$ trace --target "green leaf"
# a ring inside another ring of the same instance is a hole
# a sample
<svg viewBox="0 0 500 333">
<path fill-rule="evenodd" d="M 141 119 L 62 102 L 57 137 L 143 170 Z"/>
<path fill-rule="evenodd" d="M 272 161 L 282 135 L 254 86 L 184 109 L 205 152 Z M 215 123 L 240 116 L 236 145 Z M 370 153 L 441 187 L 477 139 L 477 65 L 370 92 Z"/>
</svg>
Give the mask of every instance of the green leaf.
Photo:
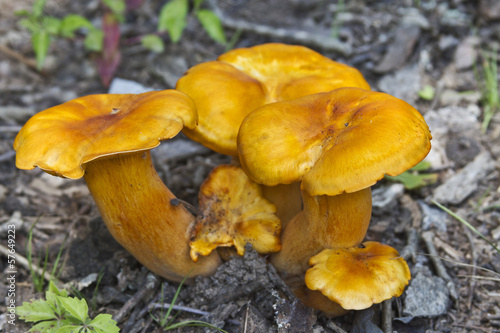
<svg viewBox="0 0 500 333">
<path fill-rule="evenodd" d="M 62 317 L 64 312 L 64 309 L 62 309 L 61 304 L 58 298 L 58 296 L 63 297 L 68 297 L 67 291 L 63 289 L 59 290 L 56 286 L 52 281 L 50 281 L 49 286 L 45 294 L 45 296 L 47 303 L 51 306 L 58 317 Z"/>
<path fill-rule="evenodd" d="M 402 183 L 406 189 L 410 190 L 426 186 L 435 183 L 438 179 L 438 174 L 420 174 L 415 172 L 407 171 L 397 176 L 385 176 L 387 179 L 398 182 Z"/>
<path fill-rule="evenodd" d="M 52 280 L 49 283 L 49 285 L 47 291 L 49 291 L 58 296 L 64 297 L 68 297 L 68 294 L 66 290 L 64 289 L 59 290 L 55 284 L 54 284 Z"/>
<path fill-rule="evenodd" d="M 37 18 L 42 16 L 43 14 L 43 10 L 45 6 L 46 0 L 36 0 L 34 4 L 33 3 L 33 8 L 32 15 Z"/>
<path fill-rule="evenodd" d="M 81 325 L 67 324 L 69 325 L 63 325 L 49 329 L 47 332 L 48 333 L 70 333 L 81 332 L 81 330 L 85 327 Z"/>
<path fill-rule="evenodd" d="M 54 17 L 46 16 L 48 17 L 43 17 L 42 24 L 42 25 L 48 33 L 52 35 L 56 35 L 59 34 L 62 22 L 61 20 L 55 17 Z"/>
<path fill-rule="evenodd" d="M 123 15 L 124 15 L 126 8 L 126 4 L 125 0 L 102 0 L 103 3 L 116 15 L 117 15 L 119 21 L 122 22 L 124 19 Z"/>
<path fill-rule="evenodd" d="M 14 15 L 19 16 L 24 16 L 28 17 L 32 15 L 31 14 L 28 10 L 17 10 L 19 11 L 14 11 Z"/>
<path fill-rule="evenodd" d="M 116 326 L 116 321 L 113 320 L 111 315 L 107 314 L 100 314 L 94 318 L 89 325 L 98 333 L 112 333 L 119 332 L 119 329 L 117 325 Z"/>
<path fill-rule="evenodd" d="M 163 52 L 164 50 L 164 44 L 162 39 L 158 36 L 153 34 L 149 34 L 142 37 L 141 42 L 144 47 L 154 52 L 159 53 Z"/>
<path fill-rule="evenodd" d="M 196 14 L 197 17 L 204 29 L 212 39 L 219 43 L 223 44 L 227 43 L 223 28 L 221 23 L 219 19 L 213 11 L 207 10 L 199 10 Z"/>
<path fill-rule="evenodd" d="M 432 166 L 432 164 L 430 162 L 426 161 L 422 161 L 416 165 L 412 168 L 410 169 L 413 171 L 424 171 L 429 170 Z"/>
<path fill-rule="evenodd" d="M 30 302 L 25 302 L 20 306 L 16 307 L 16 312 L 20 318 L 28 322 L 34 322 L 46 320 L 52 320 L 57 318 L 52 308 L 46 301 L 42 300 L 33 300 Z"/>
<path fill-rule="evenodd" d="M 37 69 L 40 70 L 42 69 L 50 44 L 50 37 L 46 30 L 40 30 L 33 33 L 32 38 L 32 44 L 34 51 L 36 55 Z"/>
<path fill-rule="evenodd" d="M 93 29 L 88 32 L 88 33 L 84 41 L 84 45 L 87 50 L 92 51 L 98 52 L 102 51 L 103 47 L 103 43 L 104 35 L 103 31 L 100 29 Z"/>
<path fill-rule="evenodd" d="M 431 100 L 433 99 L 435 95 L 435 91 L 433 87 L 429 85 L 425 85 L 418 93 L 419 97 L 422 99 L 427 100 Z"/>
<path fill-rule="evenodd" d="M 40 26 L 36 22 L 31 19 L 25 18 L 27 19 L 22 19 L 19 21 L 19 25 L 24 28 L 26 29 L 32 34 L 37 31 L 40 30 Z"/>
<path fill-rule="evenodd" d="M 182 35 L 183 30 L 186 24 L 186 19 L 188 12 L 188 0 L 172 0 L 163 6 L 160 12 L 158 26 L 158 31 L 163 32 L 168 31 L 171 40 L 174 44 L 179 41 Z"/>
<path fill-rule="evenodd" d="M 84 323 L 88 317 L 88 306 L 84 298 L 80 300 L 76 298 L 68 297 L 67 298 L 58 296 L 58 300 L 60 301 L 62 306 L 68 313 L 79 321 L 79 322 Z"/>
<path fill-rule="evenodd" d="M 54 320 L 50 320 L 52 321 L 43 321 L 32 326 L 29 332 L 50 332 L 51 330 L 51 328 L 57 327 L 58 321 Z"/>
<path fill-rule="evenodd" d="M 86 28 L 90 30 L 94 28 L 91 22 L 84 17 L 79 15 L 71 14 L 64 17 L 61 25 L 60 32 L 63 37 L 73 38 L 75 31 L 81 28 Z"/>
</svg>

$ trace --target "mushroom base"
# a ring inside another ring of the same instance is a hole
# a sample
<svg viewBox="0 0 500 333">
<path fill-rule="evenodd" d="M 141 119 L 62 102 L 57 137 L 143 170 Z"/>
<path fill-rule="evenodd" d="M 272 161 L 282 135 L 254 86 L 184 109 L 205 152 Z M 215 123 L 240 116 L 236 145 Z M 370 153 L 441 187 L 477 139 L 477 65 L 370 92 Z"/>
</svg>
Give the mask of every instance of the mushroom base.
<svg viewBox="0 0 500 333">
<path fill-rule="evenodd" d="M 170 203 L 175 197 L 162 182 L 154 168 L 149 151 L 116 155 L 111 158 L 101 158 L 88 163 L 86 167 L 85 180 L 106 225 L 113 237 L 142 264 L 155 273 L 167 279 L 174 281 L 180 281 L 189 274 L 191 278 L 198 275 L 212 275 L 220 264 L 220 259 L 216 253 L 202 258 L 195 264 L 189 256 L 189 239 L 191 225 L 195 222 L 195 218 L 181 205 L 175 206 Z"/>
</svg>

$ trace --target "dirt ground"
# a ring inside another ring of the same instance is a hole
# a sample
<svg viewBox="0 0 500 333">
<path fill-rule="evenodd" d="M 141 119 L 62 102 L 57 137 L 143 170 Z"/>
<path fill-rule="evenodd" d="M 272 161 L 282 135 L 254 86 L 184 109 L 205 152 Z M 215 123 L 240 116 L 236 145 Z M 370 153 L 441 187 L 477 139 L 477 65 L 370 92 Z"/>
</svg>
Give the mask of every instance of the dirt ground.
<svg viewBox="0 0 500 333">
<path fill-rule="evenodd" d="M 500 332 L 500 253 L 458 221 L 435 206 L 433 200 L 441 203 L 469 222 L 496 245 L 500 244 L 500 181 L 498 171 L 500 151 L 500 117 L 495 114 L 486 133 L 481 132 L 484 104 L 481 95 L 485 81 L 482 64 L 500 43 L 500 2 L 493 0 L 398 0 L 376 1 L 348 0 L 343 2 L 324 0 L 207 0 L 203 5 L 220 15 L 228 40 L 238 33 L 234 48 L 273 42 L 305 45 L 333 59 L 359 68 L 374 90 L 389 93 L 414 105 L 424 116 L 433 134 L 433 148 L 427 159 L 432 168 L 425 172 L 438 175 L 435 183 L 413 190 L 404 189 L 398 184 L 383 179 L 373 188 L 374 213 L 366 239 L 380 241 L 396 248 L 408 260 L 413 278 L 401 298 L 332 319 L 306 308 L 296 301 L 267 260 L 249 249 L 244 257 L 226 262 L 212 278 L 198 278 L 193 285 L 183 286 L 176 304 L 187 309 L 179 313 L 176 322 L 189 319 L 205 321 L 230 332 Z M 153 276 L 113 239 L 102 222 L 83 180 L 67 180 L 50 176 L 38 169 L 28 171 L 16 169 L 12 145 L 16 134 L 29 117 L 37 112 L 79 96 L 109 91 L 101 83 L 94 65 L 95 55 L 84 50 L 81 40 L 58 39 L 53 41 L 43 72 L 36 71 L 29 34 L 19 26 L 15 11 L 32 8 L 33 0 L 0 0 L 0 235 L 5 248 L 8 225 L 16 225 L 16 254 L 25 257 L 30 227 L 36 222 L 32 235 L 34 262 L 42 264 L 46 253 L 49 273 L 61 252 L 59 280 L 61 284 L 73 283 L 88 300 L 93 300 L 92 314 L 108 313 L 114 316 L 123 332 L 163 332 L 148 313 L 157 314 L 161 291 L 168 304 L 179 285 Z M 127 15 L 123 27 L 122 60 L 115 77 L 134 81 L 152 89 L 173 88 L 177 79 L 192 65 L 217 58 L 225 47 L 210 40 L 196 19 L 190 17 L 180 42 L 172 45 L 165 36 L 166 46 L 164 53 L 155 54 L 132 42 L 134 37 L 155 30 L 158 11 L 165 1 L 147 0 L 142 6 Z M 155 165 L 164 182 L 179 198 L 195 205 L 198 188 L 212 168 L 231 160 L 180 136 L 152 151 Z M 58 17 L 77 12 L 99 24 L 99 1 L 47 0 L 46 13 Z M 34 289 L 29 268 L 18 262 L 16 277 L 16 304 L 43 296 Z M 7 303 L 0 302 L 0 332 L 25 332 L 30 328 L 17 319 L 15 327 L 6 323 Z M 0 264 L 0 295 L 7 295 L 8 259 L 3 252 Z M 432 87 L 435 93 L 431 98 L 421 98 L 418 93 L 426 86 Z M 207 328 L 187 327 L 176 332 L 210 332 Z M 331 39 L 334 30 L 339 38 Z"/>
</svg>

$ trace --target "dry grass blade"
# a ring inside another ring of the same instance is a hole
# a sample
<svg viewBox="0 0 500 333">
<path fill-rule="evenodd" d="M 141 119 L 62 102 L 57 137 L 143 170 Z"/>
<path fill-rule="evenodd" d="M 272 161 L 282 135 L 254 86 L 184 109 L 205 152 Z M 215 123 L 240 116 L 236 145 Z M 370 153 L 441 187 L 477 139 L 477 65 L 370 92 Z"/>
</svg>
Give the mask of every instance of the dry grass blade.
<svg viewBox="0 0 500 333">
<path fill-rule="evenodd" d="M 489 244 L 500 254 L 500 248 L 497 247 L 493 242 L 488 239 L 473 226 L 469 223 L 444 206 L 433 200 L 432 199 L 432 203 L 439 207 L 441 209 L 449 214 L 466 226 L 477 235 L 487 242 Z"/>
</svg>

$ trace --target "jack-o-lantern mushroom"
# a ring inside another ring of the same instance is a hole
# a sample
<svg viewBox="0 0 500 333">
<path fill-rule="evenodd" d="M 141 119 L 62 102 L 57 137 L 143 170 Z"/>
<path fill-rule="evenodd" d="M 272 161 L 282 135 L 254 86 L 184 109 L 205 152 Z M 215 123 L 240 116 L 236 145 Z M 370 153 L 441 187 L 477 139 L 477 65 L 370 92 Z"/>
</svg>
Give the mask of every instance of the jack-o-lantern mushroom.
<svg viewBox="0 0 500 333">
<path fill-rule="evenodd" d="M 311 95 L 297 99 L 265 105 L 251 112 L 243 121 L 239 131 L 238 142 L 239 155 L 242 167 L 255 182 L 271 186 L 301 181 L 301 185 L 304 208 L 288 224 L 282 234 L 282 250 L 271 256 L 271 261 L 278 270 L 290 276 L 302 276 L 309 266 L 323 261 L 324 255 L 319 259 L 310 259 L 325 249 L 348 249 L 353 257 L 360 257 L 365 249 L 358 248 L 365 236 L 371 216 L 371 196 L 370 187 L 386 175 L 397 175 L 414 166 L 426 156 L 430 149 L 430 132 L 421 114 L 407 103 L 389 95 L 357 88 L 340 88 L 330 92 Z M 317 297 L 316 292 L 297 286 L 296 293 L 308 304 L 332 314 L 341 314 L 342 310 Z M 333 297 L 317 279 L 318 275 L 309 273 L 307 285 L 322 292 L 335 302 L 344 304 L 342 298 Z M 403 288 L 398 284 L 384 293 L 384 297 L 368 297 L 375 302 L 400 294 Z M 373 281 L 373 275 L 358 272 L 363 276 L 376 288 L 377 281 Z M 403 266 L 391 271 L 398 275 L 408 271 Z M 408 283 L 409 275 L 397 276 L 395 280 Z M 395 265 L 406 266 L 405 260 L 391 260 Z M 328 253 L 333 256 L 346 254 L 337 251 Z M 342 295 L 356 294 L 345 289 Z M 349 260 L 344 260 L 343 264 L 348 266 Z M 345 286 L 356 289 L 356 285 Z M 386 266 L 379 266 L 383 271 Z"/>
<path fill-rule="evenodd" d="M 216 61 L 211 61 L 199 64 L 189 69 L 185 75 L 178 80 L 176 89 L 186 93 L 195 101 L 199 116 L 199 125 L 195 128 L 182 130 L 188 137 L 220 153 L 237 157 L 237 137 L 240 125 L 244 118 L 257 107 L 274 102 L 294 99 L 316 93 L 329 91 L 343 87 L 354 87 L 370 89 L 369 85 L 357 69 L 330 59 L 306 47 L 276 43 L 270 43 L 247 48 L 235 49 L 219 56 Z M 264 196 L 277 206 L 277 213 L 284 226 L 302 208 L 298 184 L 287 186 L 275 183 L 273 187 L 263 187 Z"/>
<path fill-rule="evenodd" d="M 140 262 L 152 271 L 170 280 L 179 281 L 190 273 L 190 277 L 212 274 L 220 264 L 220 258 L 215 254 L 202 258 L 195 264 L 189 256 L 189 232 L 195 218 L 181 205 L 175 206 L 170 203 L 175 197 L 163 183 L 154 168 L 149 150 L 159 145 L 160 141 L 174 137 L 184 127 L 195 128 L 197 120 L 196 108 L 192 100 L 185 94 L 174 90 L 165 90 L 138 94 L 108 94 L 84 96 L 40 112 L 31 118 L 23 127 L 15 139 L 14 148 L 17 152 L 16 164 L 19 169 L 32 169 L 37 166 L 50 174 L 71 179 L 84 178 L 105 223 L 112 236 Z"/>
</svg>

